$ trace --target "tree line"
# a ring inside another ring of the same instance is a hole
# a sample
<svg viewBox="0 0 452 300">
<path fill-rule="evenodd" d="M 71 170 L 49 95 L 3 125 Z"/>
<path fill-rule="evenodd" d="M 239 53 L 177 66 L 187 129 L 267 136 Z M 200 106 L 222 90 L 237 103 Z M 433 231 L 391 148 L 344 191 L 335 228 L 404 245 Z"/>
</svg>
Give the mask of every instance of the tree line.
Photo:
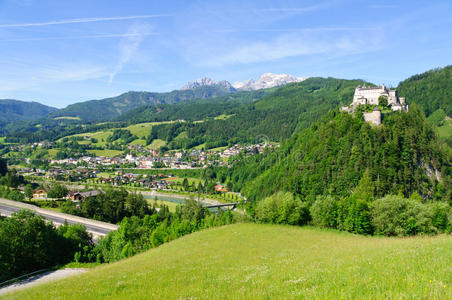
<svg viewBox="0 0 452 300">
<path fill-rule="evenodd" d="M 85 227 L 81 225 L 72 225 L 64 224 L 57 228 L 51 223 L 46 222 L 44 217 L 36 215 L 32 212 L 27 210 L 23 210 L 13 214 L 10 218 L 0 217 L 0 282 L 25 274 L 42 269 L 53 267 L 57 265 L 65 264 L 72 261 L 83 253 L 87 253 L 87 258 L 92 259 L 87 252 L 94 247 L 91 235 L 87 233 Z"/>
</svg>

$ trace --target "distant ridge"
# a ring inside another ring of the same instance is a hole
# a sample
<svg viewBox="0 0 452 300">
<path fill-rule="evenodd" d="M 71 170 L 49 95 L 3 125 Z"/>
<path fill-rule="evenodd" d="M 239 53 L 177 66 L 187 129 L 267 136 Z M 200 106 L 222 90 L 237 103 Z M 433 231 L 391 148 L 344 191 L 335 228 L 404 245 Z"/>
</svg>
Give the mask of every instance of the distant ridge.
<svg viewBox="0 0 452 300">
<path fill-rule="evenodd" d="M 24 120 L 35 120 L 45 116 L 52 112 L 56 112 L 58 109 L 53 107 L 47 106 L 37 102 L 30 102 L 11 99 L 0 99 L 0 124 L 10 122 Z"/>
<path fill-rule="evenodd" d="M 77 117 L 83 121 L 103 121 L 112 119 L 117 117 L 124 113 L 141 106 L 164 104 L 172 104 L 193 99 L 201 99 L 222 96 L 232 92 L 220 85 L 201 85 L 195 88 L 183 90 L 175 90 L 171 92 L 162 93 L 148 92 L 141 92 L 131 91 L 114 97 L 97 100 L 93 100 L 72 104 L 63 109 L 58 111 L 51 116 L 53 117 Z"/>
</svg>

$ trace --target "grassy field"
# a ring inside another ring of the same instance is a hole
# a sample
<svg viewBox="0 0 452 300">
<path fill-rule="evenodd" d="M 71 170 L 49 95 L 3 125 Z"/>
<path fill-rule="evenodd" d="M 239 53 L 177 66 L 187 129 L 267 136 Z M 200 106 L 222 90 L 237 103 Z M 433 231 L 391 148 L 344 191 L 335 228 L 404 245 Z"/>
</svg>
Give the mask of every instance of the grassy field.
<svg viewBox="0 0 452 300">
<path fill-rule="evenodd" d="M 158 139 L 153 140 L 152 142 L 147 148 L 154 150 L 158 150 L 161 147 L 166 145 L 166 142 L 164 140 Z"/>
<path fill-rule="evenodd" d="M 56 155 L 58 151 L 58 149 L 48 149 L 49 158 L 54 159 L 56 158 Z"/>
<path fill-rule="evenodd" d="M 107 149 L 105 150 L 89 150 L 86 152 L 91 153 L 97 155 L 95 156 L 113 157 L 121 155 L 123 152 L 124 151 L 114 150 Z"/>
<path fill-rule="evenodd" d="M 176 207 L 181 204 L 173 202 L 161 200 L 147 199 L 148 203 L 155 206 L 155 204 L 159 207 L 162 205 L 166 205 L 171 213 L 176 211 Z"/>
<path fill-rule="evenodd" d="M 175 121 L 167 121 L 165 122 L 152 122 L 135 124 L 124 128 L 124 129 L 128 130 L 134 135 L 142 139 L 147 137 L 150 133 L 152 128 L 152 126 L 163 124 L 173 123 Z"/>
<path fill-rule="evenodd" d="M 448 137 L 452 136 L 452 120 L 448 119 L 446 119 L 443 126 L 438 127 L 438 132 L 440 137 L 444 138 L 448 138 Z"/>
<path fill-rule="evenodd" d="M 80 120 L 80 118 L 79 117 L 67 116 L 63 116 L 61 117 L 55 117 L 54 120 Z"/>
<path fill-rule="evenodd" d="M 130 130 L 131 134 L 135 135 L 140 139 L 144 139 L 150 134 L 152 126 L 156 125 L 169 123 L 173 123 L 175 121 L 169 121 L 165 122 L 152 122 L 142 123 L 131 125 L 127 127 L 121 129 Z M 106 139 L 109 137 L 116 128 L 112 128 L 112 129 L 96 131 L 97 132 L 92 132 L 77 134 L 66 136 L 66 138 L 74 137 L 79 136 L 85 136 L 90 138 L 94 138 L 98 139 L 98 143 L 94 143 L 94 145 L 101 145 L 105 144 Z M 101 142 L 103 138 L 104 142 Z M 62 140 L 63 138 L 59 139 Z"/>
<path fill-rule="evenodd" d="M 226 298 L 241 299 L 343 299 L 452 299 L 452 236 L 402 238 L 388 238 L 368 237 L 317 229 L 285 226 L 249 224 L 237 224 L 191 234 L 134 257 L 115 263 L 96 267 L 84 274 L 32 288 L 10 295 L 10 299 L 97 299 L 101 298 L 116 299 L 222 299 Z"/>
</svg>

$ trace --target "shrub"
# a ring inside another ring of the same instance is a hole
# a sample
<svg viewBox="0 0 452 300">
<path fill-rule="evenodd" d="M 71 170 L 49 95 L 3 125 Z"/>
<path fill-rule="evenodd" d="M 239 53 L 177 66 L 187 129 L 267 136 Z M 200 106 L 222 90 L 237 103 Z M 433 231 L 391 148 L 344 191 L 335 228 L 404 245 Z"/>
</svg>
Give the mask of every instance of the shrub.
<svg viewBox="0 0 452 300">
<path fill-rule="evenodd" d="M 257 222 L 262 223 L 287 224 L 292 225 L 302 225 L 307 223 L 309 219 L 309 212 L 307 208 L 307 204 L 299 199 L 294 197 L 292 193 L 288 193 L 279 192 L 266 198 L 258 203 L 255 212 L 255 218 Z"/>
<path fill-rule="evenodd" d="M 322 227 L 336 228 L 337 226 L 338 207 L 335 199 L 329 195 L 327 196 L 318 196 L 313 204 L 310 209 L 311 216 L 313 224 Z"/>
<path fill-rule="evenodd" d="M 423 233 L 429 234 L 438 232 L 432 222 L 433 212 L 430 206 L 423 204 L 411 199 L 407 199 L 400 196 L 388 195 L 383 198 L 377 200 L 373 203 L 372 210 L 372 222 L 375 229 L 375 234 L 391 236 L 405 236 Z"/>
<path fill-rule="evenodd" d="M 452 210 L 450 206 L 446 203 L 438 202 L 434 202 L 430 204 L 429 204 L 432 211 L 432 224 L 440 231 L 445 232 L 450 232 L 452 229 Z"/>
<path fill-rule="evenodd" d="M 371 215 L 369 206 L 367 202 L 359 198 L 358 200 L 356 196 L 352 196 L 339 202 L 338 209 L 338 218 L 337 222 L 338 229 L 361 234 L 372 234 L 373 230 L 372 226 Z"/>
</svg>

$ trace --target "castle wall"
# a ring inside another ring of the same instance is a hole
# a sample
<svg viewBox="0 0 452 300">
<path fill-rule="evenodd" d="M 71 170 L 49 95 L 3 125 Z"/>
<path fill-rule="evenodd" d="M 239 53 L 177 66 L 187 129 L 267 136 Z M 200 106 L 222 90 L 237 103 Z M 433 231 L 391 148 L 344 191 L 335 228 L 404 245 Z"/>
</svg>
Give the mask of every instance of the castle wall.
<svg viewBox="0 0 452 300">
<path fill-rule="evenodd" d="M 377 110 L 369 113 L 363 113 L 364 119 L 365 121 L 373 124 L 378 126 L 379 125 L 381 124 L 381 111 Z"/>
<path fill-rule="evenodd" d="M 380 87 L 356 87 L 353 101 L 353 105 L 361 105 L 365 104 L 378 105 L 379 103 L 378 98 L 381 96 L 387 96 L 389 105 L 395 105 L 400 103 L 398 96 L 397 90 L 391 90 L 383 86 Z"/>
<path fill-rule="evenodd" d="M 356 88 L 353 102 L 356 103 L 360 100 L 357 100 L 362 97 L 367 99 L 367 104 L 379 105 L 378 104 L 378 98 L 383 94 L 387 94 L 383 88 L 364 89 Z"/>
</svg>

